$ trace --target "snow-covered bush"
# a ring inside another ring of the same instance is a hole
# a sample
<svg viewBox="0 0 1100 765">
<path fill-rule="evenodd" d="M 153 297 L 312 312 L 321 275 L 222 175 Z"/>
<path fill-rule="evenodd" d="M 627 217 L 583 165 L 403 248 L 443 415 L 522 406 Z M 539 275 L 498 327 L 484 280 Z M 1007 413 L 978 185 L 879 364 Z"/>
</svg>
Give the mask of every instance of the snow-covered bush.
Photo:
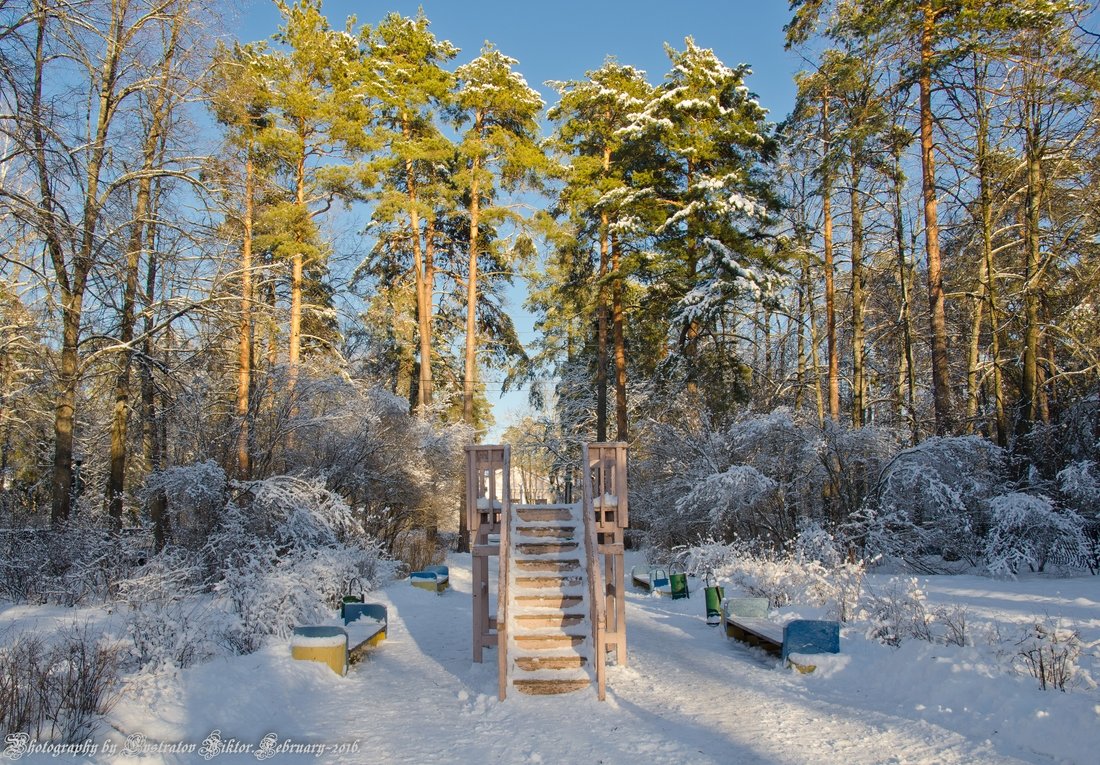
<svg viewBox="0 0 1100 765">
<path fill-rule="evenodd" d="M 154 669 L 164 666 L 187 667 L 206 660 L 219 654 L 227 639 L 228 622 L 224 614 L 213 602 L 197 554 L 182 548 L 169 548 L 154 557 L 134 576 L 121 583 L 119 589 L 120 604 L 125 605 L 130 658 L 139 668 Z"/>
<path fill-rule="evenodd" d="M 229 614 L 232 620 L 226 632 L 234 650 L 245 653 L 255 650 L 270 636 L 286 637 L 295 625 L 309 623 L 329 615 L 348 590 L 369 591 L 393 574 L 394 564 L 386 559 L 377 542 L 353 528 L 332 520 L 349 517 L 347 506 L 336 496 L 322 490 L 307 491 L 301 483 L 291 482 L 298 500 L 305 503 L 291 512 L 284 512 L 287 495 L 277 490 L 246 508 L 228 505 L 218 530 L 211 535 L 203 552 L 218 606 Z"/>
<path fill-rule="evenodd" d="M 307 479 L 281 475 L 246 484 L 253 500 L 247 512 L 254 524 L 253 532 L 273 541 L 277 546 L 307 549 L 313 547 L 333 545 L 344 541 L 355 535 L 359 527 L 354 512 L 343 497 L 328 489 L 320 478 Z"/>
<path fill-rule="evenodd" d="M 930 642 L 934 640 L 932 625 L 935 616 L 929 611 L 925 594 L 916 578 L 900 579 L 894 576 L 881 591 L 867 588 L 862 604 L 863 617 L 867 625 L 867 637 L 895 647 L 901 644 L 905 639 L 914 638 Z"/>
<path fill-rule="evenodd" d="M 728 583 L 752 596 L 767 598 L 772 609 L 792 604 L 801 604 L 826 608 L 831 618 L 846 621 L 853 617 L 860 595 L 865 569 L 863 561 L 850 561 L 838 554 L 835 541 L 826 531 L 816 526 L 809 526 L 796 542 L 778 550 L 737 540 L 732 543 L 720 543 L 711 539 L 682 549 L 679 554 L 688 572 L 718 583 Z"/>
<path fill-rule="evenodd" d="M 1064 692 L 1068 686 L 1080 685 L 1093 689 L 1097 686 L 1086 669 L 1080 666 L 1080 660 L 1083 653 L 1097 645 L 1084 643 L 1077 630 L 1049 622 L 1031 625 L 1016 644 L 1018 649 L 1013 667 L 1022 674 L 1028 674 L 1036 678 L 1041 690 L 1056 689 Z"/>
<path fill-rule="evenodd" d="M 712 530 L 727 538 L 747 529 L 766 528 L 768 517 L 774 514 L 780 498 L 778 484 L 753 467 L 745 465 L 732 465 L 723 471 L 706 476 L 695 483 L 687 494 L 678 499 L 675 506 L 676 512 L 682 515 L 695 514 L 706 517 Z"/>
<path fill-rule="evenodd" d="M 22 739 L 23 743 L 35 739 L 69 744 L 83 741 L 91 734 L 96 721 L 110 710 L 117 698 L 120 669 L 120 653 L 118 647 L 88 625 L 68 628 L 47 640 L 37 635 L 5 634 L 0 641 L 0 740 L 5 740 L 9 750 Z"/>
<path fill-rule="evenodd" d="M 964 559 L 974 565 L 981 557 L 981 542 L 989 527 L 987 500 L 1001 490 L 1004 480 L 1004 454 L 997 446 L 982 438 L 968 437 L 932 438 L 899 453 L 884 467 L 868 503 L 852 521 L 848 530 L 869 556 L 881 555 L 902 560 L 919 569 L 928 565 L 921 559 L 927 556 L 941 556 L 946 560 Z"/>
<path fill-rule="evenodd" d="M 102 601 L 113 596 L 117 584 L 146 558 L 149 544 L 148 536 L 141 532 L 113 532 L 104 527 L 100 519 L 79 515 L 58 528 L 25 528 L 0 531 L 0 595 L 14 602 L 54 603 L 70 606 Z"/>
<path fill-rule="evenodd" d="M 1083 515 L 1094 517 L 1100 515 L 1100 465 L 1091 460 L 1080 460 L 1070 464 L 1058 473 L 1056 479 L 1057 486 L 1062 495 L 1068 500 L 1067 504 Z"/>
<path fill-rule="evenodd" d="M 1050 563 L 1061 566 L 1082 566 L 1090 555 L 1089 545 L 1084 533 L 1082 519 L 1074 513 L 1058 512 L 1048 497 L 1016 492 L 993 498 L 989 503 L 992 525 L 986 543 L 985 556 L 987 571 L 996 576 L 1014 576 L 1024 567 L 1032 571 L 1043 572 Z"/>
<path fill-rule="evenodd" d="M 370 590 L 375 586 L 379 568 L 379 551 L 340 546 L 293 550 L 278 556 L 270 545 L 258 544 L 249 549 L 237 551 L 234 564 L 226 569 L 224 578 L 214 587 L 218 599 L 226 604 L 236 621 L 230 633 L 230 639 L 237 650 L 246 653 L 256 649 L 270 636 L 286 638 L 294 626 L 323 620 L 332 614 L 342 596 L 352 589 Z"/>
<path fill-rule="evenodd" d="M 1075 512 L 1082 518 L 1083 524 L 1082 529 L 1087 541 L 1087 552 L 1085 563 L 1093 574 L 1100 573 L 1100 465 L 1095 461 L 1086 459 L 1073 462 L 1057 474 L 1056 483 L 1064 507 Z"/>
<path fill-rule="evenodd" d="M 147 478 L 141 496 L 146 503 L 161 492 L 167 499 L 167 508 L 173 542 L 190 549 L 199 549 L 217 525 L 228 498 L 229 481 L 225 472 L 213 459 L 198 463 L 175 466 L 150 474 Z"/>
<path fill-rule="evenodd" d="M 399 535 L 413 529 L 457 529 L 464 461 L 463 447 L 471 438 L 467 425 L 447 423 L 440 417 L 410 415 L 407 400 L 379 388 L 362 386 L 340 378 L 313 381 L 307 396 L 304 392 L 294 424 L 295 437 L 288 456 L 298 475 L 323 477 L 326 489 L 343 497 L 363 521 L 368 534 L 382 542 L 387 552 L 393 553 Z"/>
<path fill-rule="evenodd" d="M 632 506 L 640 523 L 647 527 L 649 544 L 667 549 L 704 537 L 758 539 L 778 546 L 796 537 L 803 521 L 841 523 L 865 504 L 866 496 L 894 448 L 895 440 L 888 432 L 874 428 L 850 429 L 829 423 L 825 428 L 798 420 L 782 408 L 766 414 L 746 416 L 723 429 L 712 429 L 703 418 L 693 418 L 680 425 L 655 427 L 640 466 L 633 472 Z"/>
</svg>

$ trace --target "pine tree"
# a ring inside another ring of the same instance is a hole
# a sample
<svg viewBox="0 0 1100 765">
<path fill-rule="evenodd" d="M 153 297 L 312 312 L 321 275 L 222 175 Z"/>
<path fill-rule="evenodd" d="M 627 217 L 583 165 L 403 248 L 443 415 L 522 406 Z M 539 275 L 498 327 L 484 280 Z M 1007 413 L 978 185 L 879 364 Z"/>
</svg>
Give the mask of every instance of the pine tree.
<svg viewBox="0 0 1100 765">
<path fill-rule="evenodd" d="M 380 226 L 390 226 L 391 236 L 385 244 L 394 256 L 411 254 L 416 297 L 419 344 L 419 374 L 415 407 L 422 412 L 432 403 L 432 338 L 440 213 L 453 208 L 455 191 L 452 182 L 454 147 L 441 131 L 437 119 L 451 98 L 455 77 L 440 66 L 455 57 L 457 49 L 447 41 L 438 41 L 429 30 L 429 20 L 420 13 L 414 20 L 390 13 L 376 28 L 364 30 L 369 63 L 376 75 L 369 92 L 377 112 L 369 137 L 373 152 L 372 171 L 380 180 L 373 220 Z"/>
<path fill-rule="evenodd" d="M 626 136 L 642 140 L 653 153 L 654 172 L 650 175 L 651 203 L 662 215 L 655 244 L 662 256 L 656 263 L 654 276 L 670 303 L 673 321 L 679 326 L 680 346 L 689 396 L 699 393 L 702 381 L 713 390 L 721 389 L 720 399 L 728 406 L 737 375 L 729 360 L 736 354 L 723 327 L 738 296 L 750 295 L 759 300 L 772 291 L 776 266 L 766 245 L 769 214 L 775 204 L 766 167 L 775 155 L 775 143 L 763 109 L 745 84 L 749 66 L 726 67 L 711 50 L 699 47 L 688 37 L 683 51 L 667 48 L 672 68 L 649 102 L 640 110 Z"/>
<path fill-rule="evenodd" d="M 243 186 L 240 203 L 239 222 L 241 234 L 240 249 L 240 305 L 236 412 L 239 422 L 237 445 L 237 476 L 246 480 L 251 477 L 251 401 L 253 354 L 253 305 L 255 298 L 253 283 L 253 250 L 258 176 L 266 163 L 262 150 L 264 132 L 272 128 L 272 117 L 269 112 L 273 96 L 267 89 L 259 61 L 252 52 L 239 46 L 230 49 L 222 48 L 217 51 L 211 86 L 210 104 L 217 118 L 228 132 L 228 143 L 239 150 L 243 160 Z"/>
<path fill-rule="evenodd" d="M 590 240 L 598 249 L 597 269 L 579 284 L 583 290 L 594 286 L 596 323 L 595 375 L 596 379 L 596 441 L 607 441 L 608 401 L 608 335 L 611 330 L 615 368 L 616 440 L 627 440 L 627 379 L 623 298 L 627 276 L 622 251 L 643 235 L 645 213 L 640 202 L 649 192 L 634 188 L 635 181 L 645 181 L 637 141 L 625 136 L 640 111 L 650 100 L 653 90 L 638 69 L 609 61 L 598 70 L 588 72 L 585 80 L 551 83 L 562 97 L 549 114 L 559 125 L 554 139 L 559 150 L 568 155 L 568 172 L 557 204 L 562 212 L 570 216 L 576 242 L 568 243 L 559 251 L 563 255 L 583 255 Z"/>
<path fill-rule="evenodd" d="M 278 5 L 284 23 L 274 40 L 281 45 L 277 50 L 262 44 L 246 46 L 268 88 L 275 124 L 261 135 L 266 150 L 280 158 L 287 181 L 285 199 L 269 211 L 271 229 L 278 231 L 266 244 L 279 259 L 290 261 L 290 310 L 288 340 L 288 388 L 293 391 L 299 372 L 302 337 L 304 283 L 309 268 L 318 269 L 327 252 L 319 241 L 316 218 L 329 209 L 337 198 L 352 194 L 351 184 L 360 169 L 340 156 L 340 152 L 362 150 L 363 128 L 370 114 L 358 39 L 350 32 L 355 20 L 350 18 L 344 31 L 332 30 L 321 11 L 319 0 L 299 0 L 293 6 L 279 0 Z"/>
<path fill-rule="evenodd" d="M 474 398 L 478 372 L 477 358 L 479 287 L 479 258 L 487 243 L 482 232 L 483 223 L 493 231 L 503 219 L 512 217 L 507 208 L 495 204 L 499 189 L 513 189 L 526 179 L 535 184 L 547 170 L 545 156 L 539 144 L 537 118 L 543 107 L 542 99 L 513 68 L 519 63 L 486 43 L 480 56 L 456 71 L 458 89 L 455 96 L 456 123 L 470 122 L 458 147 L 460 160 L 466 165 L 455 179 L 468 197 L 469 236 L 466 284 L 466 328 L 463 389 L 463 419 L 471 428 L 475 426 Z"/>
</svg>

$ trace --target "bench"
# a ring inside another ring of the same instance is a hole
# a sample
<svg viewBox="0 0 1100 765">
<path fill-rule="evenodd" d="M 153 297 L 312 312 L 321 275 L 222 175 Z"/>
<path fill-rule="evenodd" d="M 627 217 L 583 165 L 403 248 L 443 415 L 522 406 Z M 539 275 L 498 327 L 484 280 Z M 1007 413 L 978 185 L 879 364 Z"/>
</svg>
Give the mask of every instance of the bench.
<svg viewBox="0 0 1100 765">
<path fill-rule="evenodd" d="M 630 573 L 633 586 L 664 596 L 670 596 L 673 600 L 691 596 L 688 589 L 686 574 L 681 572 L 670 572 L 668 568 L 657 565 L 633 566 Z"/>
<path fill-rule="evenodd" d="M 325 625 L 305 625 L 294 628 L 291 638 L 291 655 L 294 660 L 314 661 L 326 664 L 335 672 L 340 675 L 346 674 L 348 653 L 347 649 L 349 637 L 345 629 L 337 626 Z"/>
<path fill-rule="evenodd" d="M 429 566 L 422 570 L 410 573 L 409 579 L 412 585 L 419 588 L 441 593 L 449 587 L 449 570 L 447 566 L 443 565 Z"/>
<path fill-rule="evenodd" d="M 351 602 L 342 604 L 341 612 L 348 638 L 348 662 L 354 663 L 360 660 L 368 649 L 381 643 L 387 637 L 388 616 L 386 607 L 380 604 Z"/>
<path fill-rule="evenodd" d="M 811 672 L 816 668 L 812 657 L 816 654 L 839 654 L 839 623 L 835 621 L 799 619 L 781 625 L 768 619 L 768 600 L 764 598 L 729 598 L 722 602 L 721 621 L 726 637 L 759 647 L 781 658 L 785 665 L 791 666 L 803 673 Z"/>
</svg>

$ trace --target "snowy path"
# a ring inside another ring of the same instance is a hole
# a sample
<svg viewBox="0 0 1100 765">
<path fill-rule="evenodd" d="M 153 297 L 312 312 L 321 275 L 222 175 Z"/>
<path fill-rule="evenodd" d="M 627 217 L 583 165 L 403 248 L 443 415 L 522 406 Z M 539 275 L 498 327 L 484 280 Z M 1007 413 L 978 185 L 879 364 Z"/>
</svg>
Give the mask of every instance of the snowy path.
<svg viewBox="0 0 1100 765">
<path fill-rule="evenodd" d="M 327 751 L 320 761 L 352 763 L 603 763 L 610 765 L 678 763 L 848 763 L 973 764 L 1053 761 L 1039 755 L 1018 760 L 986 741 L 973 739 L 921 717 L 920 711 L 891 704 L 891 677 L 866 692 L 777 669 L 775 660 L 725 639 L 704 623 L 702 595 L 676 602 L 631 592 L 628 597 L 629 666 L 610 668 L 608 702 L 599 703 L 591 691 L 555 697 L 510 696 L 504 703 L 496 700 L 496 651 L 489 651 L 482 666 L 470 662 L 470 575 L 467 557 L 456 556 L 450 562 L 453 589 L 441 596 L 397 582 L 369 597 L 390 607 L 389 639 L 342 679 L 320 664 L 291 661 L 282 643 L 250 656 L 216 661 L 130 694 L 111 716 L 119 733 L 142 732 L 151 741 L 200 742 L 214 730 L 254 747 L 266 733 L 275 733 L 280 741 L 357 745 L 354 752 Z M 198 755 L 114 757 L 109 762 L 195 762 Z M 214 762 L 257 762 L 254 752 L 220 754 Z M 267 762 L 302 762 L 311 758 L 299 753 L 278 755 Z M 1027 757 L 1006 744 L 1005 751 Z"/>
</svg>

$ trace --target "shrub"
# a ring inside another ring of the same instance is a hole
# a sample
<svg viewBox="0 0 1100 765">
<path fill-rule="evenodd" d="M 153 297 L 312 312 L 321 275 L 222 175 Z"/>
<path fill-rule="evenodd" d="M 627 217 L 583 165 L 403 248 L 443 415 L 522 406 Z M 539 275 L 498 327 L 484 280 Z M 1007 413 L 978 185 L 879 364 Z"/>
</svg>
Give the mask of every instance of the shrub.
<svg viewBox="0 0 1100 765">
<path fill-rule="evenodd" d="M 710 581 L 727 581 L 753 596 L 767 598 L 772 609 L 796 603 L 828 608 L 829 615 L 843 622 L 853 617 L 860 595 L 865 569 L 862 561 L 849 561 L 837 553 L 835 540 L 822 528 L 811 524 L 792 545 L 777 550 L 739 541 L 728 544 L 708 540 L 681 550 L 680 555 L 689 573 L 706 577 Z"/>
<path fill-rule="evenodd" d="M 1091 687 L 1095 687 L 1093 680 L 1079 664 L 1083 650 L 1096 644 L 1083 644 L 1078 631 L 1048 623 L 1034 623 L 1017 643 L 1016 665 L 1017 671 L 1037 678 L 1041 690 L 1055 689 L 1065 692 L 1067 686 L 1079 683 Z"/>
<path fill-rule="evenodd" d="M 963 558 L 973 565 L 981 558 L 981 541 L 988 527 L 987 502 L 1004 482 L 1004 453 L 996 445 L 976 436 L 947 438 L 930 438 L 916 446 L 898 453 L 884 468 L 867 506 L 861 510 L 863 525 L 854 524 L 853 537 L 863 541 L 868 556 L 881 555 L 900 559 L 920 570 L 922 556 L 941 556 L 947 560 Z"/>
<path fill-rule="evenodd" d="M 894 647 L 899 646 L 905 639 L 914 638 L 932 642 L 934 638 L 932 628 L 934 617 L 927 608 L 926 597 L 916 578 L 899 579 L 895 577 L 891 579 L 883 590 L 879 591 L 868 588 L 863 602 L 864 616 L 867 622 L 867 637 Z"/>
<path fill-rule="evenodd" d="M 120 668 L 120 653 L 117 646 L 98 640 L 88 625 L 71 628 L 50 641 L 34 635 L 6 636 L 0 643 L 0 739 L 12 734 L 26 734 L 30 739 L 59 740 L 63 743 L 76 743 L 89 738 L 98 718 L 106 714 L 116 701 Z"/>
<path fill-rule="evenodd" d="M 1048 497 L 1016 492 L 994 498 L 989 504 L 993 522 L 985 550 L 986 567 L 992 575 L 1015 576 L 1024 565 L 1030 570 L 1041 572 L 1051 563 L 1068 566 L 1082 566 L 1089 558 L 1089 545 L 1084 532 L 1082 519 L 1077 514 L 1058 512 Z"/>
<path fill-rule="evenodd" d="M 119 589 L 120 601 L 128 607 L 127 633 L 130 640 L 129 656 L 142 669 L 154 669 L 164 666 L 187 667 L 213 657 L 227 638 L 226 620 L 218 618 L 219 613 L 206 593 L 208 588 L 202 578 L 202 568 L 195 554 L 180 548 L 168 548 L 148 562 L 139 575 L 122 582 Z"/>
<path fill-rule="evenodd" d="M 147 557 L 148 536 L 140 531 L 113 532 L 102 527 L 95 517 L 78 516 L 59 528 L 29 528 L 11 529 L 0 532 L 0 545 L 4 551 L 0 558 L 0 594 L 14 602 L 53 603 L 68 606 L 104 601 L 113 596 L 120 581 Z"/>
</svg>

